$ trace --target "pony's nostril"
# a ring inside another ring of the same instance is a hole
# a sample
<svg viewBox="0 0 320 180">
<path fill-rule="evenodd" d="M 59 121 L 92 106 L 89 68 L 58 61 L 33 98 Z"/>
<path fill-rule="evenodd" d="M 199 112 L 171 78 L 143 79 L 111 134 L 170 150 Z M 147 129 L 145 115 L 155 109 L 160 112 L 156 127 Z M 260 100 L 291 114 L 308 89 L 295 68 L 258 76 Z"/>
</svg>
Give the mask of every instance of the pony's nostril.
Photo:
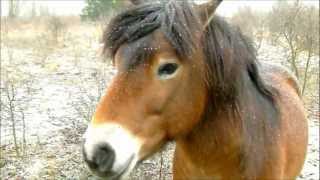
<svg viewBox="0 0 320 180">
<path fill-rule="evenodd" d="M 97 163 L 97 167 L 99 171 L 104 172 L 110 171 L 112 167 L 115 160 L 115 153 L 111 146 L 107 145 L 109 144 L 105 144 L 103 145 L 98 146 L 95 152 L 93 157 L 93 161 L 94 161 L 96 165 Z"/>
<path fill-rule="evenodd" d="M 90 169 L 95 170 L 99 167 L 98 166 L 94 161 L 86 160 L 86 162 L 90 168 Z"/>
<path fill-rule="evenodd" d="M 97 169 L 98 168 L 98 164 L 97 166 L 96 162 L 93 161 L 88 159 L 87 155 L 83 147 L 83 157 L 85 162 L 87 163 L 91 170 L 92 169 Z"/>
<path fill-rule="evenodd" d="M 96 147 L 93 153 L 92 159 L 88 157 L 86 152 L 83 147 L 83 156 L 85 161 L 88 165 L 91 170 L 93 170 L 104 173 L 109 172 L 110 172 L 112 167 L 115 160 L 115 153 L 111 146 L 107 144 L 103 144 Z"/>
</svg>

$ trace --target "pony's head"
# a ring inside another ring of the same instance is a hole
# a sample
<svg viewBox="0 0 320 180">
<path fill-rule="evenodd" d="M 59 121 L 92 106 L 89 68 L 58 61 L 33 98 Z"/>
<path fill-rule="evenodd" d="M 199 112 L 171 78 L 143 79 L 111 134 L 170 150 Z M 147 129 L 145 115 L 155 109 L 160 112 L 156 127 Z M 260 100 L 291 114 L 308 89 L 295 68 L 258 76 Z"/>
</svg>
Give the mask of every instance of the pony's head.
<svg viewBox="0 0 320 180">
<path fill-rule="evenodd" d="M 184 1 L 171 1 L 164 3 L 142 4 L 125 11 L 113 18 L 104 34 L 105 46 L 105 52 L 113 59 L 117 72 L 105 95 L 101 100 L 98 106 L 86 133 L 83 151 L 85 159 L 91 169 L 99 176 L 112 178 L 121 177 L 129 172 L 138 162 L 154 152 L 162 145 L 169 140 L 176 139 L 185 135 L 199 122 L 204 112 L 208 97 L 208 78 L 211 74 L 208 70 L 208 65 L 204 60 L 204 56 L 202 37 L 207 21 L 220 2 L 213 1 L 206 5 L 195 6 Z M 137 5 L 140 1 L 134 1 Z"/>
</svg>

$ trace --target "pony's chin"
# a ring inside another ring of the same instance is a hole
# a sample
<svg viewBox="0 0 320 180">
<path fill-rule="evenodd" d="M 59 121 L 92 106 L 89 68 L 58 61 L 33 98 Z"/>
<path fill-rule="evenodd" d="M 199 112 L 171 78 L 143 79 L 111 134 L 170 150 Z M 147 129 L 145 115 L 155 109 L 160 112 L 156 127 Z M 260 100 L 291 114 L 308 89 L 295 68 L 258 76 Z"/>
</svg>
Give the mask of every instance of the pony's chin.
<svg viewBox="0 0 320 180">
<path fill-rule="evenodd" d="M 111 180 L 117 180 L 126 179 L 127 175 L 130 173 L 129 170 L 125 170 L 127 169 L 123 170 L 122 172 L 97 172 L 93 171 L 93 174 L 102 179 Z"/>
<path fill-rule="evenodd" d="M 137 160 L 136 162 L 135 158 L 130 158 L 130 159 L 124 166 L 119 169 L 121 170 L 115 171 L 103 172 L 99 172 L 93 171 L 93 175 L 94 174 L 99 177 L 103 179 L 110 180 L 117 180 L 128 179 L 128 177 L 133 169 L 136 165 Z"/>
</svg>

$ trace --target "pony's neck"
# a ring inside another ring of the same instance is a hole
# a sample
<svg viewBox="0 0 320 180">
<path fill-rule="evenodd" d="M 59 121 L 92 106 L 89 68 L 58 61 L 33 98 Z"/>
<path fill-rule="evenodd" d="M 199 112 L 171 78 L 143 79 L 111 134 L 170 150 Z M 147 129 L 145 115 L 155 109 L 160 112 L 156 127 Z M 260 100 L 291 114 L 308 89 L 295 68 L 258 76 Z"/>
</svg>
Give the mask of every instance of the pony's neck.
<svg viewBox="0 0 320 180">
<path fill-rule="evenodd" d="M 236 177 L 239 177 L 240 169 L 234 172 L 230 172 L 230 169 L 235 170 L 239 167 L 241 160 L 241 152 L 239 151 L 241 146 L 241 139 L 240 124 L 234 123 L 230 124 L 230 119 L 226 119 L 225 112 L 220 111 L 212 114 L 208 114 L 207 119 L 203 119 L 194 130 L 193 130 L 187 135 L 176 140 L 176 148 L 175 161 L 174 163 L 177 168 L 185 168 L 180 170 L 181 172 L 189 176 L 194 176 L 195 178 L 208 177 L 212 178 L 219 177 L 223 177 L 232 174 Z M 183 164 L 179 166 L 182 162 Z"/>
<path fill-rule="evenodd" d="M 239 148 L 241 144 L 242 130 L 241 118 L 242 118 L 238 112 L 241 111 L 241 102 L 235 99 L 233 102 L 229 102 L 218 100 L 220 104 L 218 104 L 208 97 L 207 105 L 201 120 L 191 132 L 177 140 L 177 144 L 186 149 L 186 152 L 190 152 L 190 154 L 195 154 L 200 156 L 206 159 L 205 155 L 212 156 L 214 152 L 221 153 L 221 149 L 223 149 L 224 153 L 228 153 L 230 149 Z M 202 153 L 192 153 L 192 151 L 197 151 Z M 220 99 L 224 99 L 222 98 L 216 97 L 214 98 Z M 246 97 L 242 97 L 241 99 L 247 99 Z"/>
<path fill-rule="evenodd" d="M 221 104 L 220 108 L 216 105 L 212 108 L 207 110 L 203 118 L 195 128 L 187 135 L 177 140 L 177 153 L 183 154 L 180 156 L 183 161 L 190 163 L 190 166 L 199 167 L 204 172 L 204 176 L 207 174 L 214 174 L 215 169 L 218 173 L 225 172 L 227 176 L 233 173 L 235 177 L 239 177 L 245 171 L 259 171 L 260 166 L 265 158 L 262 153 L 268 144 L 265 139 L 273 139 L 265 137 L 271 134 L 267 131 L 272 127 L 272 122 L 269 121 L 274 115 L 270 101 L 263 96 L 257 89 L 246 73 L 244 73 L 242 85 L 235 103 L 227 104 Z M 234 168 L 235 172 L 227 171 Z M 246 169 L 240 169 L 245 165 Z M 266 109 L 271 110 L 266 112 Z M 223 176 L 223 174 L 218 175 Z"/>
</svg>

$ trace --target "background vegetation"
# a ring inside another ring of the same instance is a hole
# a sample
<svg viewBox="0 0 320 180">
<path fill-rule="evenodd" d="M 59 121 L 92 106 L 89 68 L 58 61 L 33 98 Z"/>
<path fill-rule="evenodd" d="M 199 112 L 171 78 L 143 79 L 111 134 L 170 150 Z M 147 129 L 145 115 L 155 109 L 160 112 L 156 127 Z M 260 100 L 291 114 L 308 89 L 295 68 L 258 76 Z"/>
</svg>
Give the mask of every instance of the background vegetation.
<svg viewBox="0 0 320 180">
<path fill-rule="evenodd" d="M 121 7 L 122 2 L 126 2 L 125 1 L 113 0 L 107 0 L 109 1 L 103 0 L 86 0 L 87 6 L 83 9 L 81 17 L 84 20 L 89 20 L 94 21 L 101 20 L 105 19 L 112 14 L 112 12 L 116 11 L 117 10 Z"/>
<path fill-rule="evenodd" d="M 315 92 L 315 87 L 311 86 L 317 84 L 317 77 L 318 69 L 317 65 L 319 56 L 319 9 L 313 6 L 306 6 L 299 1 L 278 1 L 273 7 L 271 11 L 266 13 L 257 12 L 248 7 L 241 8 L 231 19 L 231 23 L 238 25 L 244 34 L 250 37 L 253 37 L 258 51 L 263 43 L 271 44 L 280 48 L 286 53 L 286 60 L 278 63 L 280 63 L 288 67 L 294 74 L 297 78 L 301 86 L 302 94 Z"/>
<path fill-rule="evenodd" d="M 82 135 L 100 97 L 115 73 L 113 67 L 100 56 L 102 31 L 110 16 L 128 6 L 125 0 L 87 0 L 87 5 L 83 10 L 81 16 L 57 16 L 51 13 L 48 7 L 38 6 L 35 0 L 27 16 L 20 17 L 21 0 L 9 0 L 9 12 L 7 17 L 1 17 L 1 61 L 0 146 L 0 179 L 25 178 L 30 179 L 63 179 L 67 178 L 86 179 L 91 177 L 81 158 L 81 151 Z M 290 69 L 297 78 L 301 86 L 310 124 L 308 159 L 300 179 L 319 179 L 319 77 L 319 7 L 306 6 L 300 1 L 278 1 L 270 12 L 258 12 L 248 7 L 243 7 L 227 21 L 236 25 L 247 35 L 253 38 L 257 49 L 258 57 L 261 61 L 270 61 L 274 63 L 279 63 Z M 132 175 L 133 179 L 149 178 L 167 179 L 171 178 L 171 157 L 174 145 L 169 145 L 166 149 L 143 163 Z"/>
</svg>

